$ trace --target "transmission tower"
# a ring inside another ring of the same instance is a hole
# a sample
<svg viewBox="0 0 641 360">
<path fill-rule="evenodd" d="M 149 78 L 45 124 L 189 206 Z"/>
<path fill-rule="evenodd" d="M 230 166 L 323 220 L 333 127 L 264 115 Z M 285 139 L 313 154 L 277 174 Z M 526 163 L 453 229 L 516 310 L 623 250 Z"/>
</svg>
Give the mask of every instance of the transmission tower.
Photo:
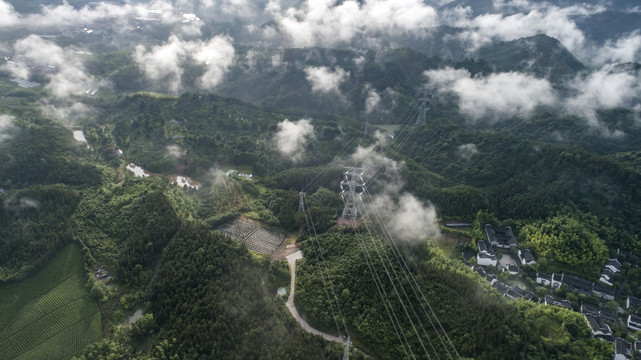
<svg viewBox="0 0 641 360">
<path fill-rule="evenodd" d="M 352 167 L 344 167 L 349 170 L 344 173 L 344 179 L 341 183 L 341 187 L 342 191 L 341 195 L 345 203 L 345 206 L 341 218 L 345 221 L 351 221 L 354 225 L 358 218 L 356 202 L 357 198 L 363 191 L 365 184 L 362 178 L 362 175 L 365 169 Z"/>
<path fill-rule="evenodd" d="M 431 106 L 431 98 L 430 89 L 425 87 L 422 91 L 421 109 L 417 118 L 415 125 L 424 125 L 426 122 L 426 115 Z"/>
<path fill-rule="evenodd" d="M 304 210 L 304 198 L 305 192 L 301 191 L 299 194 L 300 197 L 299 206 L 298 212 L 303 212 Z"/>
</svg>

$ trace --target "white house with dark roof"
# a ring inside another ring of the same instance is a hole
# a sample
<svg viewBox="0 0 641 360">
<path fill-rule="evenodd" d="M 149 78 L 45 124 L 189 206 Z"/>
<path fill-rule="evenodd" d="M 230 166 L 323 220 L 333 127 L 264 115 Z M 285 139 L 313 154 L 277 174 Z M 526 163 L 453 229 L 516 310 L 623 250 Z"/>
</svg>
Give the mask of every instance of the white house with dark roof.
<svg viewBox="0 0 641 360">
<path fill-rule="evenodd" d="M 518 256 L 520 260 L 522 265 L 532 265 L 536 263 L 535 259 L 534 259 L 533 255 L 529 249 L 524 249 L 522 250 L 518 250 Z"/>
<path fill-rule="evenodd" d="M 537 272 L 536 275 L 536 282 L 541 285 L 546 286 L 550 286 L 552 283 L 552 275 L 550 275 L 543 273 Z"/>
<path fill-rule="evenodd" d="M 593 294 L 593 283 L 586 279 L 574 275 L 563 273 L 562 282 L 567 285 L 570 291 L 575 291 L 581 294 L 588 296 Z"/>
<path fill-rule="evenodd" d="M 612 332 L 610 328 L 603 320 L 600 316 L 596 316 L 589 314 L 583 314 L 590 327 L 592 332 L 593 337 L 612 343 L 614 339 Z"/>
<path fill-rule="evenodd" d="M 635 313 L 641 306 L 641 299 L 636 298 L 636 297 L 628 295 L 626 302 L 626 308 L 628 309 L 632 309 Z"/>
<path fill-rule="evenodd" d="M 498 261 L 496 256 L 486 242 L 482 240 L 478 240 L 477 245 L 479 251 L 477 255 L 477 264 L 481 266 L 496 266 Z"/>
<path fill-rule="evenodd" d="M 552 282 L 551 284 L 552 288 L 560 288 L 563 282 L 563 274 L 552 273 Z"/>
<path fill-rule="evenodd" d="M 510 249 L 517 246 L 517 243 L 511 227 L 508 226 L 504 227 L 495 227 L 487 223 L 484 228 L 485 228 L 486 235 L 489 243 L 494 247 L 506 249 Z"/>
<path fill-rule="evenodd" d="M 562 307 L 571 310 L 573 310 L 572 306 L 570 301 L 566 300 L 558 300 L 553 297 L 549 295 L 546 295 L 544 299 L 544 304 L 546 305 Z"/>
<path fill-rule="evenodd" d="M 637 331 L 641 331 L 641 317 L 637 315 L 629 315 L 627 321 L 627 327 L 633 330 Z"/>
<path fill-rule="evenodd" d="M 505 270 L 509 272 L 509 273 L 513 275 L 517 275 L 519 271 L 519 267 L 517 265 L 509 264 L 506 267 L 505 265 Z"/>
<path fill-rule="evenodd" d="M 614 273 L 616 273 L 621 271 L 621 266 L 620 262 L 616 259 L 609 259 L 607 263 L 606 261 L 605 267 Z"/>
<path fill-rule="evenodd" d="M 632 354 L 632 345 L 628 343 L 624 340 L 622 338 L 618 338 L 616 339 L 615 340 L 615 349 L 614 360 L 631 360 L 633 359 Z"/>
<path fill-rule="evenodd" d="M 532 292 L 525 290 L 522 289 L 517 286 L 510 287 L 504 296 L 511 299 L 516 299 L 523 298 L 526 300 L 530 301 L 533 299 L 534 295 Z"/>
<path fill-rule="evenodd" d="M 599 279 L 600 282 L 605 284 L 609 286 L 613 286 L 614 282 L 613 278 L 614 274 L 609 268 L 605 268 L 601 273 L 601 275 Z"/>
<path fill-rule="evenodd" d="M 615 299 L 615 292 L 613 288 L 607 287 L 600 284 L 594 284 L 593 287 L 593 295 L 597 296 L 598 297 L 607 301 L 611 301 Z"/>
</svg>

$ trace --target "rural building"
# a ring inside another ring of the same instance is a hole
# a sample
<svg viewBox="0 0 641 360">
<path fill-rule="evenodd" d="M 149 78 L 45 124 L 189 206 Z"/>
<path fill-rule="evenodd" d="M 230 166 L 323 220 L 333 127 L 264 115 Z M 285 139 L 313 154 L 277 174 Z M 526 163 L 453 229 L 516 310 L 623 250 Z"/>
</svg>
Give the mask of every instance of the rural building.
<svg viewBox="0 0 641 360">
<path fill-rule="evenodd" d="M 541 285 L 546 286 L 550 286 L 552 283 L 552 275 L 544 274 L 546 273 L 541 273 L 537 272 L 536 275 L 536 282 Z"/>
<path fill-rule="evenodd" d="M 505 270 L 509 272 L 510 274 L 514 275 L 518 274 L 519 270 L 519 268 L 517 265 L 509 264 L 505 267 Z"/>
<path fill-rule="evenodd" d="M 605 267 L 614 273 L 620 272 L 621 270 L 621 266 L 620 262 L 616 259 L 609 259 L 607 263 L 606 262 Z"/>
<path fill-rule="evenodd" d="M 641 306 L 641 299 L 639 299 L 633 296 L 628 296 L 626 302 L 626 308 L 628 309 L 632 309 L 635 313 Z"/>
<path fill-rule="evenodd" d="M 536 263 L 536 262 L 530 250 L 526 249 L 524 249 L 518 251 L 518 256 L 520 260 L 522 265 L 532 265 Z"/>
<path fill-rule="evenodd" d="M 600 316 L 594 316 L 590 314 L 584 315 L 584 316 L 590 327 L 592 332 L 592 337 L 600 339 L 609 342 L 613 342 L 614 340 L 611 329 L 603 320 Z"/>
<path fill-rule="evenodd" d="M 565 308 L 569 310 L 573 310 L 572 306 L 570 301 L 566 300 L 558 300 L 553 297 L 549 295 L 546 295 L 544 299 L 544 304 L 547 305 L 556 306 Z"/>
<path fill-rule="evenodd" d="M 610 301 L 615 299 L 615 293 L 614 289 L 604 286 L 600 284 L 594 284 L 593 290 L 593 294 L 598 297 L 607 301 Z"/>
<path fill-rule="evenodd" d="M 628 328 L 629 328 L 636 331 L 641 331 L 641 317 L 637 315 L 629 315 L 628 317 L 627 324 Z"/>
<path fill-rule="evenodd" d="M 631 360 L 633 359 L 632 354 L 632 346 L 624 340 L 620 338 L 616 338 L 618 339 L 615 339 L 615 351 L 614 360 Z"/>
<path fill-rule="evenodd" d="M 582 303 L 580 310 L 581 313 L 585 315 L 589 314 L 595 316 L 599 316 L 604 319 L 610 321 L 614 323 L 616 322 L 616 317 L 614 313 L 610 311 L 604 309 L 597 306 L 591 305 L 586 303 Z"/>
<path fill-rule="evenodd" d="M 505 249 L 510 249 L 517 246 L 517 243 L 511 227 L 508 226 L 504 227 L 495 227 L 489 224 L 485 224 L 485 229 L 486 235 L 489 243 L 494 247 Z"/>
<path fill-rule="evenodd" d="M 609 286 L 613 286 L 614 281 L 613 279 L 614 273 L 606 267 L 601 273 L 601 275 L 599 279 L 600 282 L 605 284 Z"/>
<path fill-rule="evenodd" d="M 575 291 L 580 294 L 584 294 L 584 295 L 588 296 L 592 295 L 593 291 L 593 283 L 590 281 L 583 278 L 577 276 L 563 273 L 562 282 L 567 285 L 570 291 Z"/>
<path fill-rule="evenodd" d="M 478 249 L 479 251 L 477 255 L 477 264 L 482 266 L 486 266 L 490 265 L 495 267 L 498 261 L 496 256 L 486 242 L 480 239 L 477 243 Z"/>
<path fill-rule="evenodd" d="M 563 274 L 559 274 L 553 273 L 552 278 L 552 282 L 551 284 L 552 288 L 560 288 L 562 284 L 563 278 Z"/>
</svg>

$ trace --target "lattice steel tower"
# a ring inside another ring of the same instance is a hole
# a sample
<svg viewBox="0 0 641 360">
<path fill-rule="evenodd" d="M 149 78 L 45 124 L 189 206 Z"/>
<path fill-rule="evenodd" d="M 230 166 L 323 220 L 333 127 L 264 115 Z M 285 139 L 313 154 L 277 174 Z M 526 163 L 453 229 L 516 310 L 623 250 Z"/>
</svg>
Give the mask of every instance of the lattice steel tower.
<svg viewBox="0 0 641 360">
<path fill-rule="evenodd" d="M 425 88 L 422 90 L 421 107 L 421 108 L 415 124 L 416 125 L 424 125 L 426 122 L 426 115 L 427 111 L 431 108 L 431 92 L 429 88 Z"/>
<path fill-rule="evenodd" d="M 344 179 L 341 183 L 341 187 L 342 191 L 341 195 L 345 203 L 345 206 L 342 215 L 342 220 L 350 220 L 354 222 L 358 219 L 358 216 L 356 203 L 357 197 L 362 193 L 366 183 L 362 180 L 362 175 L 365 169 L 352 167 L 344 167 L 348 169 L 344 174 Z"/>
</svg>

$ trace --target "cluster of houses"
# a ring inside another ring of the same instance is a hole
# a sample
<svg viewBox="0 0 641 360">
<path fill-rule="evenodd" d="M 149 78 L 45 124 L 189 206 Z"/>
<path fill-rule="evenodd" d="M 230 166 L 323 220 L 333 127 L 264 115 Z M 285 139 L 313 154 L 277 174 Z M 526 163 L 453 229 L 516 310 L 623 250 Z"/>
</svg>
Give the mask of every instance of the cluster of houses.
<svg viewBox="0 0 641 360">
<path fill-rule="evenodd" d="M 517 242 L 510 226 L 496 227 L 486 223 L 484 228 L 488 240 L 481 240 L 477 242 L 478 252 L 476 256 L 477 266 L 472 268 L 477 272 L 505 297 L 512 299 L 522 298 L 530 301 L 534 298 L 534 294 L 517 286 L 511 286 L 499 281 L 496 275 L 487 272 L 484 267 L 489 266 L 499 267 L 501 271 L 508 271 L 513 274 L 517 274 L 519 270 L 517 266 L 508 264 L 501 267 L 495 249 L 502 252 L 507 256 L 517 248 Z M 594 282 L 575 275 L 564 273 L 545 274 L 536 272 L 536 282 L 541 285 L 553 288 L 559 288 L 563 285 L 567 286 L 568 291 L 587 296 L 594 296 L 606 301 L 611 301 L 615 299 L 614 276 L 622 270 L 621 263 L 616 259 L 609 259 L 603 268 L 598 282 Z M 633 352 L 637 352 L 641 358 L 641 340 L 631 344 L 620 338 L 615 338 L 608 323 L 617 323 L 617 313 L 600 307 L 583 303 L 579 310 L 586 320 L 592 332 L 593 337 L 615 344 L 614 360 L 633 360 Z M 628 295 L 626 306 L 633 314 L 628 315 L 626 326 L 633 331 L 641 331 L 641 300 Z M 550 295 L 546 295 L 540 302 L 547 305 L 563 307 L 569 310 L 574 310 L 571 302 L 567 300 L 559 300 Z M 527 249 L 521 249 L 517 251 L 518 261 L 521 265 L 534 265 L 536 261 L 531 251 Z M 467 261 L 475 255 L 463 253 L 463 257 Z"/>
<path fill-rule="evenodd" d="M 564 273 L 559 274 L 555 273 L 551 275 L 537 272 L 536 282 L 541 285 L 545 286 L 549 286 L 553 288 L 560 288 L 563 284 L 567 285 L 569 291 L 588 296 L 595 296 L 606 301 L 614 300 L 615 296 L 614 289 L 588 280 L 578 276 Z"/>
<path fill-rule="evenodd" d="M 476 267 L 473 269 L 489 282 L 491 286 L 501 293 L 503 296 L 513 300 L 521 298 L 530 301 L 534 298 L 534 294 L 517 286 L 511 286 L 506 284 L 502 282 L 497 279 L 496 275 L 487 273 L 483 267 Z"/>
<path fill-rule="evenodd" d="M 498 258 L 494 250 L 495 249 L 507 250 L 510 251 L 518 246 L 511 227 L 497 227 L 487 224 L 484 227 L 487 238 L 487 242 L 483 240 L 477 241 L 478 253 L 476 256 L 477 264 L 481 266 L 497 266 L 498 262 Z M 522 249 L 517 252 L 521 265 L 532 265 L 536 263 L 533 255 L 529 249 Z M 504 269 L 513 274 L 518 273 L 518 266 L 514 265 L 506 265 Z"/>
</svg>

